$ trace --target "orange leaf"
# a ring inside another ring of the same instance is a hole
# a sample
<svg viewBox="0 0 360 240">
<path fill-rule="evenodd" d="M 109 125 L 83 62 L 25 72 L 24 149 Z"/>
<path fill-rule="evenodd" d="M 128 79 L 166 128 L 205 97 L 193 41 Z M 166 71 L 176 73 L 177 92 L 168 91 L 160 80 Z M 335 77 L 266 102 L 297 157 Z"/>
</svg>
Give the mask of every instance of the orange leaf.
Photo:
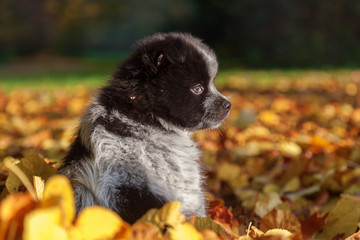
<svg viewBox="0 0 360 240">
<path fill-rule="evenodd" d="M 13 194 L 7 196 L 0 204 L 0 239 L 14 239 L 15 236 L 19 236 L 21 234 L 23 227 L 23 222 L 25 215 L 31 211 L 35 206 L 35 202 L 29 193 L 19 193 Z M 9 236 L 12 232 L 13 236 Z"/>
<path fill-rule="evenodd" d="M 322 228 L 328 215 L 329 214 L 327 214 L 322 217 L 319 216 L 319 214 L 314 214 L 312 215 L 303 221 L 301 223 L 302 232 L 303 236 L 305 239 L 309 238 L 317 231 Z"/>
<path fill-rule="evenodd" d="M 232 214 L 227 207 L 223 206 L 217 206 L 213 208 L 208 210 L 208 214 L 210 214 L 210 217 L 214 220 L 215 220 L 219 222 L 226 223 L 230 225 L 231 225 L 233 216 L 232 215 Z"/>
</svg>

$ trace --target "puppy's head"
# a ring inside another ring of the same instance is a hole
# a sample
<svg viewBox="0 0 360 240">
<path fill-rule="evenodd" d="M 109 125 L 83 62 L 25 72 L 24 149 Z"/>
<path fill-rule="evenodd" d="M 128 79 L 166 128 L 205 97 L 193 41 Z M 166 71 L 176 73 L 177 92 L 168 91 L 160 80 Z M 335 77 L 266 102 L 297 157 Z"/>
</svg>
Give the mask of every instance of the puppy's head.
<svg viewBox="0 0 360 240">
<path fill-rule="evenodd" d="M 134 102 L 139 101 L 138 104 L 146 104 L 148 109 L 152 115 L 162 122 L 168 123 L 174 126 L 191 131 L 207 128 L 215 128 L 221 125 L 222 121 L 228 116 L 231 104 L 222 94 L 218 92 L 214 85 L 214 79 L 217 73 L 218 67 L 216 56 L 212 50 L 198 39 L 189 34 L 173 33 L 166 34 L 157 34 L 149 37 L 137 43 L 133 55 L 123 64 L 122 71 L 128 73 L 118 78 L 125 78 L 130 79 L 126 82 L 133 86 L 133 96 L 129 96 Z"/>
</svg>

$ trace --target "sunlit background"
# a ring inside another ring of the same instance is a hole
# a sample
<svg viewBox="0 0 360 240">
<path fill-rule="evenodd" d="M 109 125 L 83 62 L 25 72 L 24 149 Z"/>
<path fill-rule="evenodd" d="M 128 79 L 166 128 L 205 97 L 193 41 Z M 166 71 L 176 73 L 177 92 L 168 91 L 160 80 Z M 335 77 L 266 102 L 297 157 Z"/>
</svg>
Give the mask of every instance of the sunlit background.
<svg viewBox="0 0 360 240">
<path fill-rule="evenodd" d="M 157 32 L 180 31 L 190 32 L 199 37 L 214 48 L 225 66 L 260 67 L 330 67 L 353 66 L 357 65 L 360 52 L 360 2 L 355 0 L 344 1 L 334 0 L 301 1 L 297 0 L 282 1 L 250 0 L 212 0 L 208 1 L 178 0 L 171 1 L 161 0 L 129 0 L 125 1 L 109 0 L 103 1 L 81 0 L 66 0 L 62 1 L 52 0 L 3 0 L 0 4 L 0 58 L 3 63 L 8 63 L 19 57 L 40 54 L 100 58 L 122 58 L 128 54 L 133 43 L 144 36 Z"/>
</svg>

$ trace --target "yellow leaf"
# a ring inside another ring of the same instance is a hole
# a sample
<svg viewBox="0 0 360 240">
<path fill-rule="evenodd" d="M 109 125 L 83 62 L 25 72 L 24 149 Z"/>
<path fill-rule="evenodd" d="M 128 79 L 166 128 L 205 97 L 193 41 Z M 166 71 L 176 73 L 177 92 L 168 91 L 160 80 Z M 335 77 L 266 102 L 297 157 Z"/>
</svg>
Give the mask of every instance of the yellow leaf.
<svg viewBox="0 0 360 240">
<path fill-rule="evenodd" d="M 159 228 L 164 229 L 166 225 L 167 226 L 171 226 L 173 227 L 184 222 L 187 218 L 181 213 L 180 212 L 181 204 L 178 202 L 166 202 L 162 208 L 158 210 L 154 209 L 150 209 L 139 221 L 148 222 L 153 224 L 159 227 Z"/>
<path fill-rule="evenodd" d="M 61 209 L 55 206 L 55 207 L 40 209 L 33 211 L 26 216 L 24 221 L 24 225 L 23 240 L 43 240 L 47 239 L 56 240 L 64 240 L 68 239 L 67 234 L 61 223 L 61 216 L 62 214 Z"/>
<path fill-rule="evenodd" d="M 281 229 L 275 228 L 276 229 L 271 229 L 265 232 L 264 236 L 280 236 L 289 237 L 293 234 L 291 232 L 285 229 Z"/>
<path fill-rule="evenodd" d="M 265 110 L 261 112 L 260 112 L 258 116 L 258 119 L 264 123 L 264 124 L 272 126 L 277 125 L 280 123 L 280 119 L 279 115 L 278 115 L 274 112 L 270 110 Z"/>
<path fill-rule="evenodd" d="M 294 192 L 298 190 L 299 190 L 301 183 L 299 177 L 294 177 L 290 179 L 285 185 L 283 189 L 283 192 Z"/>
<path fill-rule="evenodd" d="M 76 211 L 75 208 L 75 204 L 74 193 L 70 183 L 69 179 L 64 176 L 60 175 L 55 175 L 49 179 L 46 183 L 43 196 L 43 205 L 46 205 L 47 202 L 51 202 L 56 201 L 61 210 L 62 214 L 62 223 L 66 228 L 71 224 L 75 216 Z"/>
<path fill-rule="evenodd" d="M 302 150 L 300 146 L 293 142 L 280 142 L 278 146 L 280 151 L 282 155 L 287 157 L 294 158 L 298 157 L 301 154 Z"/>
<path fill-rule="evenodd" d="M 179 225 L 174 228 L 169 228 L 169 232 L 172 239 L 175 240 L 185 240 L 183 239 L 190 240 L 202 240 L 203 238 L 201 234 L 189 223 L 185 223 Z"/>
<path fill-rule="evenodd" d="M 41 177 L 35 176 L 34 175 L 33 179 L 35 190 L 37 196 L 39 200 L 42 200 L 43 199 L 44 185 L 44 181 Z"/>
<path fill-rule="evenodd" d="M 221 164 L 218 171 L 217 172 L 217 178 L 224 181 L 228 182 L 233 188 L 237 188 L 244 187 L 248 185 L 248 179 L 249 177 L 243 170 L 239 165 L 228 163 L 225 163 Z"/>
<path fill-rule="evenodd" d="M 74 227 L 70 231 L 70 238 L 74 240 L 83 239 L 89 240 L 96 239 L 127 239 L 130 234 L 130 226 L 125 222 L 114 212 L 108 209 L 98 206 L 93 206 L 84 209 L 81 211 L 76 221 Z"/>
<path fill-rule="evenodd" d="M 180 211 L 181 206 L 180 202 L 169 202 L 165 204 L 164 205 L 160 210 L 159 209 L 158 216 L 160 221 L 165 222 L 163 223 L 170 226 L 174 226 L 183 222 L 187 219 L 186 218 Z"/>
</svg>

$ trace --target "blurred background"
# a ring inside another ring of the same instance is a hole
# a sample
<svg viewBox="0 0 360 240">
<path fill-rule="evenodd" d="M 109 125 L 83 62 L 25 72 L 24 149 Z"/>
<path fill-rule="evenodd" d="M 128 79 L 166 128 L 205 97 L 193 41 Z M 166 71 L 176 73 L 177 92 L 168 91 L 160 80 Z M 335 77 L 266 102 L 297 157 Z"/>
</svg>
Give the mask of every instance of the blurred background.
<svg viewBox="0 0 360 240">
<path fill-rule="evenodd" d="M 32 56 L 41 54 L 92 58 L 119 59 L 127 55 L 133 43 L 145 36 L 156 32 L 179 31 L 189 32 L 201 38 L 217 51 L 222 67 L 271 68 L 308 68 L 331 67 L 354 67 L 358 65 L 360 53 L 360 2 L 356 0 L 286 0 L 225 0 L 175 0 L 171 1 L 163 0 L 107 0 L 103 1 L 85 0 L 1 0 L 0 5 L 0 62 L 6 64 L 24 56 Z"/>
</svg>

